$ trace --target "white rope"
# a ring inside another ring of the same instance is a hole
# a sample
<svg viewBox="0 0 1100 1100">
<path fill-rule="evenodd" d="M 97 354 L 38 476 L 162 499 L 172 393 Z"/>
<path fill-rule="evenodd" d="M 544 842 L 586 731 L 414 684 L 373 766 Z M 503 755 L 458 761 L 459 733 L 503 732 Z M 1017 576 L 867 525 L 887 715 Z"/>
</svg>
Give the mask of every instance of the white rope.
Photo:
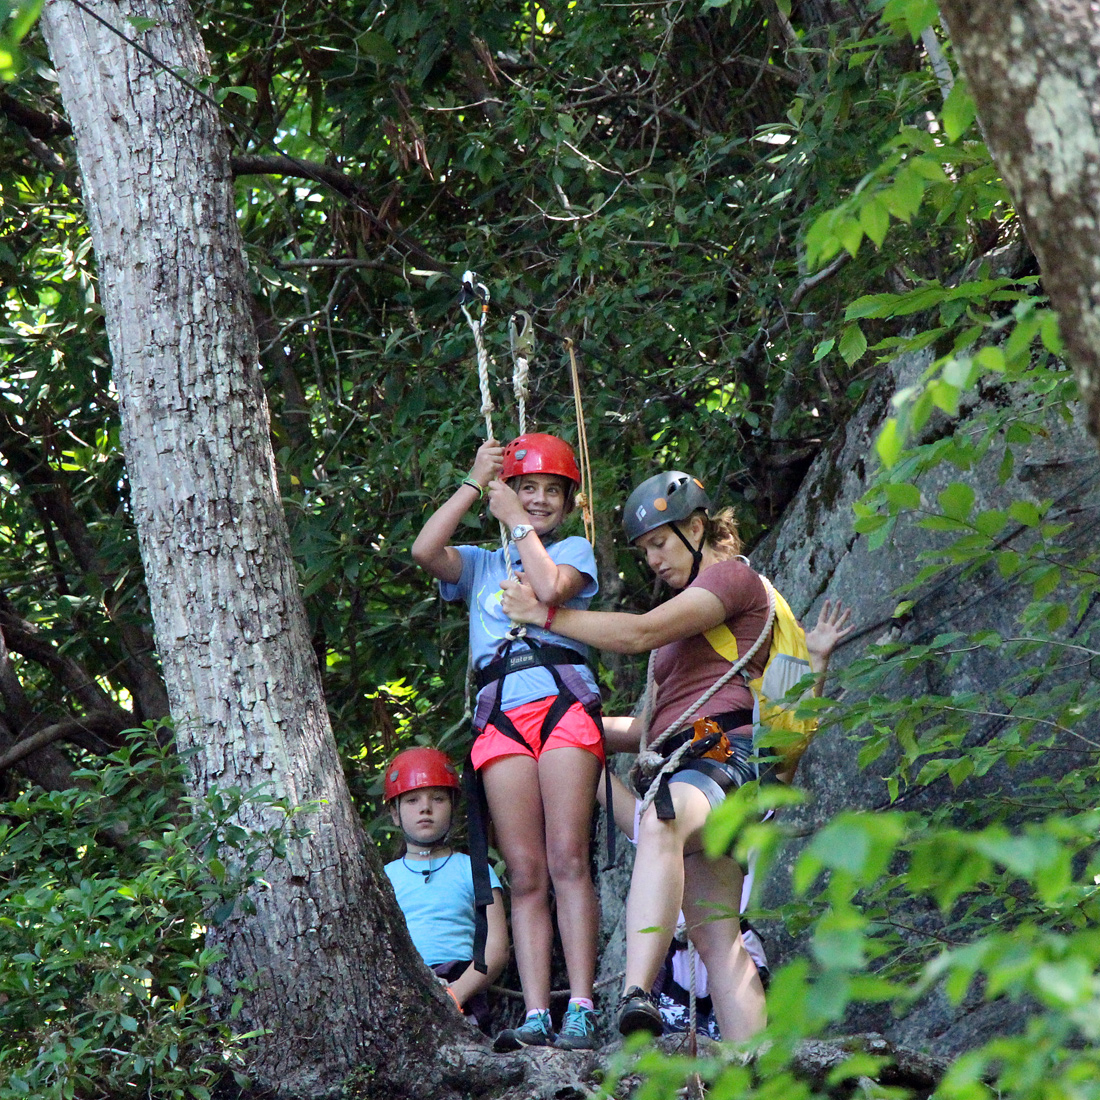
<svg viewBox="0 0 1100 1100">
<path fill-rule="evenodd" d="M 492 413 L 494 409 L 489 382 L 489 358 L 484 341 L 483 330 L 489 309 L 490 291 L 486 285 L 478 281 L 475 271 L 467 270 L 462 275 L 463 289 L 459 304 L 473 336 L 476 350 L 477 372 L 482 403 L 480 412 L 484 416 L 487 440 L 494 438 L 492 424 Z M 516 579 L 509 551 L 509 530 L 500 522 L 501 541 L 509 581 Z M 481 301 L 481 312 L 476 322 L 467 309 L 466 301 L 475 299 Z"/>
<path fill-rule="evenodd" d="M 477 274 L 467 269 L 462 276 L 463 294 L 459 304 L 469 326 L 475 343 L 478 380 L 482 402 L 480 411 L 485 420 L 487 438 L 493 438 L 491 414 L 495 407 L 492 400 L 489 379 L 489 358 L 484 344 L 483 331 L 489 307 L 490 295 L 488 287 L 483 283 L 477 281 Z M 466 298 L 480 300 L 481 310 L 476 322 L 471 316 L 466 307 Z"/>
<path fill-rule="evenodd" d="M 640 772 L 657 765 L 660 760 L 664 762 L 652 780 L 642 801 L 640 813 L 644 814 L 654 800 L 663 778 L 674 773 L 682 759 L 691 748 L 692 743 L 690 739 L 676 749 L 665 762 L 657 750 L 667 740 L 686 726 L 691 717 L 703 707 L 731 678 L 743 670 L 769 637 L 774 620 L 776 607 L 774 589 L 765 577 L 761 577 L 769 603 L 768 612 L 763 630 L 753 646 L 742 656 L 709 688 L 651 743 L 646 744 L 648 730 L 643 728 L 639 753 L 635 766 Z"/>
<path fill-rule="evenodd" d="M 689 1052 L 692 1057 L 697 1056 L 697 989 L 696 966 L 696 949 L 689 932 L 687 939 L 687 946 L 689 970 Z"/>
<path fill-rule="evenodd" d="M 513 361 L 513 389 L 517 404 L 519 431 L 520 436 L 526 434 L 526 402 L 529 395 L 529 361 L 533 357 L 534 345 L 533 321 L 526 311 L 515 311 L 509 321 L 509 329 L 510 343 Z"/>
</svg>

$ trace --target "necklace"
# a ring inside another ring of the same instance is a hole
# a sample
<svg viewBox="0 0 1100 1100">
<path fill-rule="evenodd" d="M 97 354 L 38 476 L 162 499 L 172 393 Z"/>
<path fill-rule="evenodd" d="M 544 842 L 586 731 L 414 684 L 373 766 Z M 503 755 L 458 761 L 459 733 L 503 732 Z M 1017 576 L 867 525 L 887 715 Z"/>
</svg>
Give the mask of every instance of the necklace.
<svg viewBox="0 0 1100 1100">
<path fill-rule="evenodd" d="M 452 850 L 438 866 L 433 866 L 431 861 L 430 852 L 426 853 L 416 853 L 428 855 L 428 866 L 426 870 L 421 870 L 418 868 L 410 866 L 405 856 L 402 856 L 402 862 L 406 869 L 411 873 L 418 874 L 423 876 L 425 885 L 427 885 L 432 874 L 442 870 L 453 856 L 454 852 Z"/>
</svg>

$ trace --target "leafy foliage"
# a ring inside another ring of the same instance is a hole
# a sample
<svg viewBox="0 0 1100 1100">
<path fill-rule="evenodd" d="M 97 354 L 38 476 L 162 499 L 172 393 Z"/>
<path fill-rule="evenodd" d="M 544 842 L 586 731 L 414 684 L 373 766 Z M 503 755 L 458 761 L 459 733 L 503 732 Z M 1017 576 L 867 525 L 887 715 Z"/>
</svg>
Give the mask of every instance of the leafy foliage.
<svg viewBox="0 0 1100 1100">
<path fill-rule="evenodd" d="M 252 836 L 233 823 L 242 798 L 263 798 L 227 790 L 194 807 L 183 796 L 181 759 L 160 747 L 150 731 L 138 731 L 97 770 L 77 773 L 81 788 L 60 792 L 29 791 L 0 806 L 0 1037 L 0 1096 L 58 1098 L 93 1095 L 207 1098 L 216 1081 L 244 1065 L 236 1046 L 248 1036 L 232 1034 L 232 1019 L 219 1023 L 214 1007 L 223 991 L 217 973 L 221 949 L 204 944 L 207 926 L 225 920 L 270 861 L 283 856 L 284 832 Z"/>
<path fill-rule="evenodd" d="M 909 522 L 927 532 L 926 556 L 896 610 L 899 624 L 949 576 L 999 577 L 1013 601 L 1003 631 L 899 638 L 851 665 L 830 720 L 860 744 L 860 763 L 883 777 L 881 806 L 823 823 L 799 854 L 786 918 L 808 950 L 775 976 L 763 1074 L 716 1063 L 703 1067 L 716 1096 L 811 1095 L 787 1067 L 796 1040 L 843 1024 L 859 1004 L 902 1012 L 933 986 L 955 999 L 1013 996 L 1029 1014 L 1027 1028 L 959 1059 L 940 1093 L 969 1100 L 993 1085 L 1011 1097 L 1089 1095 L 1096 1014 L 1094 748 L 1086 730 L 1097 705 L 1087 613 L 1096 600 L 1096 558 L 1054 501 L 981 499 L 948 471 L 992 464 L 1002 485 L 1052 416 L 1069 416 L 1075 389 L 1059 361 L 1058 331 L 961 81 L 944 97 L 921 41 L 936 17 L 931 2 L 537 6 L 294 0 L 279 7 L 211 1 L 198 6 L 238 171 L 238 197 L 282 486 L 334 726 L 365 817 L 381 759 L 409 737 L 463 749 L 464 628 L 412 566 L 407 549 L 426 513 L 468 468 L 481 427 L 470 337 L 455 309 L 458 273 L 473 267 L 491 287 L 496 434 L 514 432 L 504 317 L 515 308 L 532 312 L 539 339 L 530 409 L 534 426 L 574 435 L 559 339 L 573 338 L 581 354 L 596 480 L 601 578 L 616 606 L 649 606 L 642 570 L 614 537 L 614 504 L 654 464 L 687 466 L 736 506 L 750 542 L 775 524 L 813 457 L 875 388 L 887 361 L 919 356 L 924 370 L 900 395 L 876 445 L 880 476 L 857 508 L 856 531 L 881 547 Z M 8 91 L 0 153 L 4 317 L 0 318 L 0 617 L 24 698 L 4 694 L 4 722 L 17 734 L 102 705 L 145 719 L 132 667 L 146 623 L 88 233 L 79 211 L 75 166 L 39 42 L 24 40 L 30 64 Z M 167 801 L 116 801 L 137 768 L 171 770 L 161 757 L 124 755 L 81 777 L 91 790 L 42 796 L 11 782 L 3 882 L 3 1054 L 32 1094 L 75 1095 L 93 1079 L 123 1096 L 154 1077 L 163 1094 L 205 1088 L 226 1063 L 208 1008 L 217 961 L 192 934 L 231 886 L 207 849 L 215 824 L 175 825 Z M 783 827 L 751 821 L 760 802 L 729 802 L 711 840 L 777 852 Z M 953 690 L 958 672 L 976 659 L 998 660 L 1005 677 L 988 696 Z M 671 1095 L 686 1064 L 644 1056 L 642 1096 Z M 1009 799 L 971 800 L 967 781 L 1002 769 L 1020 781 Z M 638 672 L 624 663 L 606 668 L 612 704 L 630 697 Z M 956 792 L 949 806 L 927 814 L 906 809 L 936 784 Z M 77 764 L 117 747 L 117 738 L 69 745 Z M 119 815 L 137 815 L 121 848 L 101 843 Z M 58 914 L 63 904 L 85 912 L 84 939 Z M 269 158 L 276 150 L 314 165 L 303 175 Z M 1060 777 L 1038 765 L 1054 753 L 1075 761 Z M 789 803 L 797 794 L 763 788 L 756 799 Z M 903 928 L 902 905 L 921 907 L 920 923 Z M 869 1071 L 855 1059 L 834 1080 Z M 471 540 L 489 530 L 469 516 Z M 148 791 L 176 782 L 158 772 Z"/>
</svg>

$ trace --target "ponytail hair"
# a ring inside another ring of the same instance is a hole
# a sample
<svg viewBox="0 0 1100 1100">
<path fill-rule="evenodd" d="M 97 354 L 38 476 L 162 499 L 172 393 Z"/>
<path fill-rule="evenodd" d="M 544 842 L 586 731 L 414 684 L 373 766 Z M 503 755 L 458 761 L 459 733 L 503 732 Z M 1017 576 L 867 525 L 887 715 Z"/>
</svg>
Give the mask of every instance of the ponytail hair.
<svg viewBox="0 0 1100 1100">
<path fill-rule="evenodd" d="M 741 555 L 743 545 L 739 532 L 736 518 L 732 508 L 727 507 L 710 517 L 703 512 L 697 513 L 703 517 L 704 527 L 704 542 L 723 560 Z"/>
</svg>

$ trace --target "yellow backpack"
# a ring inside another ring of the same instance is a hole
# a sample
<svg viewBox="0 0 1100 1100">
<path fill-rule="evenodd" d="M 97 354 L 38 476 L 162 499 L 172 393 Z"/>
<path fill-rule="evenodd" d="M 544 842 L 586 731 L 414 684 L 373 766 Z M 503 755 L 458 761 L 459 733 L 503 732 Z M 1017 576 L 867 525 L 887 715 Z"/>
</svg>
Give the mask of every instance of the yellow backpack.
<svg viewBox="0 0 1100 1100">
<path fill-rule="evenodd" d="M 797 718 L 795 714 L 799 699 L 786 699 L 788 692 L 812 671 L 804 631 L 784 598 L 764 576 L 758 574 L 774 606 L 771 643 L 763 674 L 748 682 L 754 698 L 754 746 L 764 745 L 783 758 L 782 772 L 791 773 L 817 730 L 817 720 L 812 718 Z M 731 630 L 723 623 L 705 632 L 704 636 L 715 651 L 732 664 L 738 660 L 737 640 Z"/>
</svg>

